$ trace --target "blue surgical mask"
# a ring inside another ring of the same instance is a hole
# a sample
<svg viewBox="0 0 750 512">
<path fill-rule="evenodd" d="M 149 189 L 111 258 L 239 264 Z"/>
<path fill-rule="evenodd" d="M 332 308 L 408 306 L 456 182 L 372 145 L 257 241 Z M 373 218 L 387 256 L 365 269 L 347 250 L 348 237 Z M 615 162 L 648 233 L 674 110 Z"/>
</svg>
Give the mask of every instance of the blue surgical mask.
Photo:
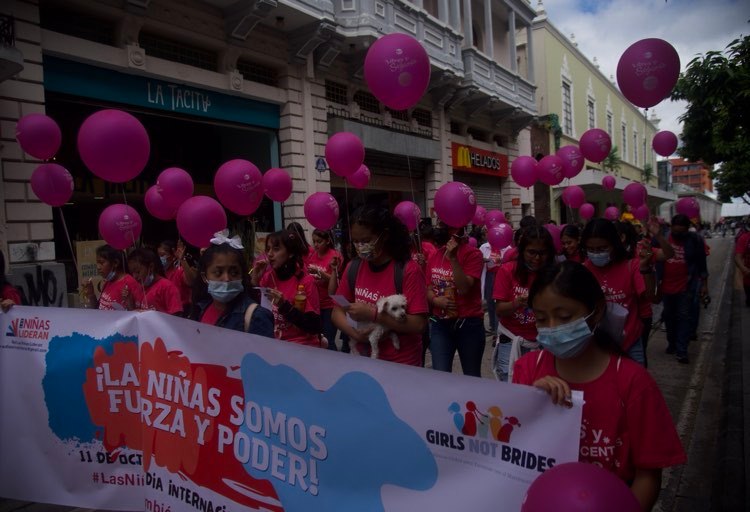
<svg viewBox="0 0 750 512">
<path fill-rule="evenodd" d="M 556 357 L 563 359 L 571 358 L 577 356 L 588 346 L 593 334 L 586 320 L 594 313 L 590 314 L 568 323 L 554 327 L 537 327 L 537 340 L 543 348 L 549 351 Z"/>
<path fill-rule="evenodd" d="M 223 303 L 228 303 L 245 289 L 241 280 L 227 281 L 218 281 L 210 280 L 207 282 L 208 288 L 208 292 L 214 300 Z"/>
<path fill-rule="evenodd" d="M 155 277 L 154 274 L 150 274 L 148 275 L 147 275 L 143 282 L 143 284 L 145 287 L 149 287 L 154 281 Z"/>
<path fill-rule="evenodd" d="M 168 266 L 169 262 L 168 257 L 166 256 L 161 256 L 160 259 L 162 265 L 165 269 Z"/>
<path fill-rule="evenodd" d="M 603 267 L 610 263 L 610 253 L 608 252 L 595 253 L 591 252 L 587 252 L 587 256 L 590 261 L 594 265 L 598 267 Z"/>
<path fill-rule="evenodd" d="M 116 272 L 113 270 L 112 269 L 104 278 L 105 281 L 110 282 L 116 277 Z"/>
</svg>

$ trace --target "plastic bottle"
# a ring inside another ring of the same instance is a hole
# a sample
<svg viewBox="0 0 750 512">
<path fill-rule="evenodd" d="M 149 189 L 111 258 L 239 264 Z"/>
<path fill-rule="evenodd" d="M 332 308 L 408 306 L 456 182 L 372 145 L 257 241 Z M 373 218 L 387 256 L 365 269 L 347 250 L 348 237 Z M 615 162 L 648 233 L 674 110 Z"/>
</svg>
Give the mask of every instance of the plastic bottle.
<svg viewBox="0 0 750 512">
<path fill-rule="evenodd" d="M 304 285 L 300 284 L 297 288 L 297 291 L 294 297 L 294 307 L 300 311 L 305 313 L 306 305 L 306 301 L 307 299 L 305 290 Z"/>
</svg>

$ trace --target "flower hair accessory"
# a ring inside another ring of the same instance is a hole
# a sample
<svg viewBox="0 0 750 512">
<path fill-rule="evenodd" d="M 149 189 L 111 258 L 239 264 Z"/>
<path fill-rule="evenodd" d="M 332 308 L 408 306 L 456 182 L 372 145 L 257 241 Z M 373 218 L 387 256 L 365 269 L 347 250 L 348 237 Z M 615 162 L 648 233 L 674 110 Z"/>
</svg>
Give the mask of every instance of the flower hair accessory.
<svg viewBox="0 0 750 512">
<path fill-rule="evenodd" d="M 236 235 L 230 238 L 229 237 L 229 231 L 226 229 L 215 233 L 213 238 L 211 238 L 210 242 L 215 245 L 220 245 L 225 243 L 230 245 L 232 248 L 240 250 L 244 249 L 240 237 Z"/>
</svg>

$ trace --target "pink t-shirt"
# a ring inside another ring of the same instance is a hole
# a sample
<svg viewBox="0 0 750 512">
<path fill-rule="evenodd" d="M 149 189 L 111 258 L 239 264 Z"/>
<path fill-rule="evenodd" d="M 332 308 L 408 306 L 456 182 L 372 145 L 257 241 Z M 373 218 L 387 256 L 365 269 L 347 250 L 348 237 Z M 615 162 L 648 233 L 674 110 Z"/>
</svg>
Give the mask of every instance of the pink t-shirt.
<svg viewBox="0 0 750 512">
<path fill-rule="evenodd" d="M 670 235 L 668 240 L 674 251 L 674 256 L 666 261 L 665 260 L 661 288 L 663 294 L 674 294 L 683 292 L 687 289 L 688 275 L 688 266 L 685 257 L 685 252 L 684 245 L 675 241 Z"/>
<path fill-rule="evenodd" d="M 481 290 L 481 277 L 483 266 L 483 259 L 481 251 L 464 243 L 458 245 L 457 256 L 459 265 L 467 276 L 474 278 L 474 283 L 467 294 L 456 293 L 457 318 L 466 318 L 483 317 Z M 455 287 L 453 271 L 450 261 L 445 255 L 445 247 L 441 247 L 427 262 L 425 274 L 427 286 L 430 286 L 435 297 L 443 295 L 446 287 Z M 440 317 L 445 317 L 445 310 L 433 308 L 433 314 Z"/>
<path fill-rule="evenodd" d="M 295 275 L 284 281 L 279 278 L 275 271 L 264 273 L 260 281 L 260 286 L 274 288 L 281 292 L 284 298 L 293 305 L 299 284 L 304 286 L 306 297 L 305 313 L 310 312 L 320 314 L 320 303 L 318 295 L 318 290 L 313 277 L 305 273 Z M 273 305 L 272 310 L 274 318 L 274 337 L 278 339 L 299 344 L 320 347 L 320 339 L 318 334 L 307 333 L 287 320 L 279 311 L 277 306 Z"/>
<path fill-rule="evenodd" d="M 361 302 L 374 305 L 380 297 L 392 295 L 396 293 L 394 278 L 394 264 L 392 260 L 384 269 L 375 273 L 367 262 L 361 262 L 355 282 L 354 294 L 352 294 L 348 279 L 348 265 L 342 276 L 336 293 L 347 298 L 349 302 Z M 400 343 L 400 349 L 396 351 L 389 337 L 384 337 L 379 344 L 379 357 L 384 360 L 398 363 L 421 366 L 422 356 L 422 333 L 397 333 Z M 410 259 L 404 266 L 402 292 L 407 300 L 407 313 L 413 315 L 428 313 L 428 308 L 424 275 L 418 265 Z"/>
<path fill-rule="evenodd" d="M 735 254 L 742 255 L 744 264 L 746 267 L 750 267 L 750 232 L 746 232 L 741 235 L 737 240 L 735 247 Z M 743 277 L 743 283 L 745 286 L 750 285 L 750 275 Z"/>
<path fill-rule="evenodd" d="M 519 282 L 515 275 L 517 259 L 503 264 L 497 273 L 493 290 L 493 300 L 504 302 L 511 302 L 519 296 L 528 296 L 529 290 L 536 276 L 534 272 L 528 272 L 528 282 L 525 286 Z M 499 317 L 500 324 L 514 334 L 528 340 L 536 340 L 537 332 L 534 312 L 529 306 L 518 306 L 512 315 Z"/>
<path fill-rule="evenodd" d="M 221 317 L 222 311 L 215 307 L 213 302 L 208 305 L 200 319 L 200 322 L 211 325 L 216 325 L 216 323 L 219 319 Z"/>
<path fill-rule="evenodd" d="M 122 298 L 122 291 L 126 286 L 135 306 L 138 307 L 143 298 L 143 287 L 130 274 L 123 274 L 123 277 L 117 280 L 109 282 L 105 281 L 103 287 L 99 300 L 98 310 L 126 310 L 126 302 Z"/>
<path fill-rule="evenodd" d="M 306 267 L 308 271 L 312 269 L 330 274 L 334 271 L 331 266 L 331 262 L 335 257 L 339 257 L 339 261 L 344 261 L 340 253 L 334 249 L 330 249 L 322 256 L 318 255 L 317 251 L 313 251 L 306 259 Z M 320 279 L 315 279 L 319 297 L 321 310 L 332 309 L 334 304 L 328 293 L 328 280 Z"/>
<path fill-rule="evenodd" d="M 588 383 L 568 383 L 572 390 L 582 391 L 584 400 L 579 451 L 579 461 L 593 463 L 614 473 L 626 483 L 634 478 L 636 468 L 651 469 L 667 467 L 685 463 L 686 457 L 664 399 L 655 381 L 644 367 L 625 357 L 611 356 L 609 365 L 601 376 Z M 546 376 L 560 377 L 555 368 L 555 358 L 550 352 L 531 352 L 521 357 L 514 366 L 513 383 L 531 385 L 537 380 Z"/>
<path fill-rule="evenodd" d="M 169 314 L 173 314 L 182 312 L 183 308 L 178 289 L 169 279 L 161 277 L 157 277 L 153 283 L 146 290 L 145 297 L 141 302 L 136 304 L 137 309 L 154 310 Z"/>
<path fill-rule="evenodd" d="M 13 303 L 17 305 L 21 305 L 21 299 L 20 295 L 15 287 L 8 283 L 9 284 L 5 284 L 1 291 L 0 296 L 0 300 L 5 300 L 9 299 L 13 301 Z"/>
<path fill-rule="evenodd" d="M 184 275 L 184 269 L 180 266 L 171 266 L 165 270 L 166 277 L 176 286 L 179 292 L 180 299 L 183 305 L 189 305 L 192 301 L 192 291 L 190 286 L 185 282 Z"/>
</svg>

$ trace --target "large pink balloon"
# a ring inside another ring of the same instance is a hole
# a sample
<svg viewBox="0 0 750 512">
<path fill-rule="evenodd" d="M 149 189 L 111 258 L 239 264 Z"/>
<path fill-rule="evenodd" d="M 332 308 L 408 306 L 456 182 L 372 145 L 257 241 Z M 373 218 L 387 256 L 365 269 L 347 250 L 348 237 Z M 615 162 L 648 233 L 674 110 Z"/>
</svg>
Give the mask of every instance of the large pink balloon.
<svg viewBox="0 0 750 512">
<path fill-rule="evenodd" d="M 678 142 L 678 138 L 673 132 L 664 130 L 666 131 L 660 131 L 654 135 L 652 142 L 652 147 L 656 153 L 662 156 L 669 156 L 673 154 L 677 148 Z"/>
<path fill-rule="evenodd" d="M 563 173 L 566 178 L 572 178 L 579 174 L 583 167 L 585 162 L 585 160 L 578 146 L 572 145 L 567 145 L 560 148 L 555 154 L 562 160 L 563 166 Z"/>
<path fill-rule="evenodd" d="M 594 216 L 595 212 L 595 206 L 590 203 L 585 203 L 580 206 L 579 210 L 579 214 L 582 219 L 586 220 L 590 219 Z"/>
<path fill-rule="evenodd" d="M 485 224 L 489 227 L 501 224 L 507 224 L 507 220 L 503 211 L 493 209 L 487 212 L 485 216 Z"/>
<path fill-rule="evenodd" d="M 647 195 L 647 189 L 640 183 L 630 183 L 623 189 L 623 200 L 633 208 L 637 208 L 645 203 Z"/>
<path fill-rule="evenodd" d="M 142 222 L 140 216 L 136 210 L 129 206 L 124 204 L 114 204 L 104 209 L 100 215 L 98 223 L 99 231 L 106 242 L 115 249 L 123 250 L 135 244 L 141 233 L 142 227 Z"/>
<path fill-rule="evenodd" d="M 472 224 L 475 226 L 484 226 L 486 220 L 487 210 L 483 207 L 478 205 L 475 211 L 475 213 L 472 219 Z"/>
<path fill-rule="evenodd" d="M 575 209 L 580 207 L 584 204 L 585 200 L 585 192 L 582 187 L 576 185 L 572 185 L 567 187 L 563 190 L 562 197 L 563 202 L 568 206 Z"/>
<path fill-rule="evenodd" d="M 173 220 L 178 209 L 167 204 L 162 195 L 156 186 L 151 186 L 146 192 L 144 199 L 144 201 L 147 211 L 156 218 L 162 220 Z"/>
<path fill-rule="evenodd" d="M 190 244 L 198 248 L 208 247 L 215 233 L 227 228 L 227 217 L 223 207 L 213 198 L 205 196 L 194 196 L 183 203 L 177 211 L 176 221 L 179 234 Z"/>
<path fill-rule="evenodd" d="M 16 138 L 23 150 L 30 155 L 41 160 L 45 160 L 53 157 L 59 149 L 62 139 L 61 130 L 55 121 L 51 118 L 45 115 L 36 113 L 31 113 L 20 118 L 16 126 Z"/>
<path fill-rule="evenodd" d="M 691 197 L 684 197 L 679 199 L 676 203 L 675 208 L 677 213 L 685 215 L 690 218 L 694 218 L 699 217 L 700 213 L 700 208 L 699 204 L 695 198 Z"/>
<path fill-rule="evenodd" d="M 582 155 L 587 159 L 593 162 L 598 163 L 606 159 L 610 152 L 612 147 L 611 139 L 608 133 L 602 129 L 592 128 L 583 133 L 579 141 L 579 145 Z"/>
<path fill-rule="evenodd" d="M 389 108 L 397 111 L 409 109 L 419 102 L 427 88 L 430 78 L 430 62 L 428 54 L 420 43 L 416 39 L 409 35 L 401 33 L 391 33 L 380 38 L 370 47 L 365 58 L 364 69 L 365 80 L 373 95 Z"/>
<path fill-rule="evenodd" d="M 30 182 L 32 190 L 39 199 L 50 206 L 61 206 L 68 202 L 72 195 L 74 187 L 74 181 L 70 173 L 63 166 L 52 163 L 46 163 L 38 166 L 32 174 Z"/>
<path fill-rule="evenodd" d="M 165 203 L 176 212 L 180 205 L 192 196 L 194 191 L 194 185 L 193 180 L 189 173 L 182 169 L 176 167 L 172 167 L 166 169 L 159 174 L 156 184 L 157 188 Z"/>
<path fill-rule="evenodd" d="M 345 178 L 347 182 L 352 186 L 357 189 L 364 189 L 368 186 L 371 176 L 370 170 L 367 166 L 363 164 L 356 172 L 350 175 Z"/>
<path fill-rule="evenodd" d="M 635 209 L 633 213 L 635 218 L 642 222 L 646 222 L 650 216 L 650 212 L 648 207 L 645 203 Z"/>
<path fill-rule="evenodd" d="M 620 214 L 619 210 L 618 208 L 614 206 L 610 206 L 605 209 L 604 216 L 605 219 L 613 221 L 618 219 Z"/>
<path fill-rule="evenodd" d="M 241 159 L 234 159 L 223 164 L 218 170 L 214 178 L 214 188 L 219 201 L 229 210 L 240 215 L 251 215 L 257 210 L 263 198 L 262 175 L 258 168 L 251 162 Z"/>
<path fill-rule="evenodd" d="M 560 234 L 561 234 L 561 228 L 554 224 L 545 224 L 544 227 L 550 234 L 552 238 L 555 249 L 559 253 L 561 250 L 562 246 Z"/>
<path fill-rule="evenodd" d="M 334 227 L 339 217 L 339 206 L 336 200 L 331 194 L 323 192 L 316 192 L 307 198 L 304 204 L 304 214 L 306 219 L 316 228 L 322 230 L 328 230 Z"/>
<path fill-rule="evenodd" d="M 272 201 L 283 202 L 287 200 L 291 194 L 293 186 L 292 178 L 286 170 L 279 168 L 271 168 L 262 176 L 262 184 L 264 192 Z"/>
<path fill-rule="evenodd" d="M 476 208 L 476 199 L 473 190 L 467 185 L 462 182 L 449 182 L 441 186 L 436 193 L 434 203 L 435 210 L 440 220 L 449 226 L 458 228 L 467 225 L 473 218 Z"/>
<path fill-rule="evenodd" d="M 140 121 L 128 113 L 118 110 L 107 109 L 96 112 L 88 117 L 81 126 L 78 133 L 77 144 L 81 158 L 90 171 L 107 182 L 121 183 L 132 180 L 141 173 L 149 159 L 150 149 L 149 136 Z"/>
<path fill-rule="evenodd" d="M 637 512 L 641 510 L 637 500 L 626 483 L 613 473 L 596 465 L 582 462 L 570 462 L 556 465 L 538 476 L 528 489 L 521 508 L 521 512 L 547 512 L 551 511 L 588 512 L 606 511 L 611 512 Z"/>
<path fill-rule="evenodd" d="M 326 144 L 325 151 L 325 157 L 331 171 L 340 176 L 345 177 L 350 175 L 357 171 L 363 163 L 365 155 L 364 147 L 359 137 L 352 133 L 348 132 L 338 132 L 329 138 Z"/>
<path fill-rule="evenodd" d="M 513 238 L 513 231 L 509 224 L 498 224 L 488 228 L 487 233 L 487 239 L 491 247 L 496 250 L 502 249 L 511 245 Z"/>
<path fill-rule="evenodd" d="M 398 203 L 394 209 L 394 216 L 400 220 L 405 225 L 410 232 L 416 229 L 421 215 L 420 208 L 414 203 L 410 201 L 403 201 Z"/>
<path fill-rule="evenodd" d="M 538 164 L 536 160 L 530 156 L 519 156 L 512 161 L 511 168 L 511 177 L 520 187 L 530 187 L 534 185 L 538 178 Z"/>
<path fill-rule="evenodd" d="M 680 68 L 680 60 L 677 51 L 667 42 L 661 39 L 649 38 L 638 41 L 627 48 L 620 58 L 617 68 L 617 81 L 621 91 L 628 100 L 635 105 L 644 108 L 649 108 L 659 103 L 670 94 L 678 79 Z"/>
<path fill-rule="evenodd" d="M 616 180 L 613 176 L 607 175 L 602 178 L 602 186 L 604 190 L 612 190 L 615 188 L 616 184 Z"/>
<path fill-rule="evenodd" d="M 561 158 L 555 155 L 548 155 L 541 159 L 538 164 L 538 179 L 544 183 L 551 186 L 558 185 L 564 179 L 563 166 L 563 162 Z"/>
</svg>

